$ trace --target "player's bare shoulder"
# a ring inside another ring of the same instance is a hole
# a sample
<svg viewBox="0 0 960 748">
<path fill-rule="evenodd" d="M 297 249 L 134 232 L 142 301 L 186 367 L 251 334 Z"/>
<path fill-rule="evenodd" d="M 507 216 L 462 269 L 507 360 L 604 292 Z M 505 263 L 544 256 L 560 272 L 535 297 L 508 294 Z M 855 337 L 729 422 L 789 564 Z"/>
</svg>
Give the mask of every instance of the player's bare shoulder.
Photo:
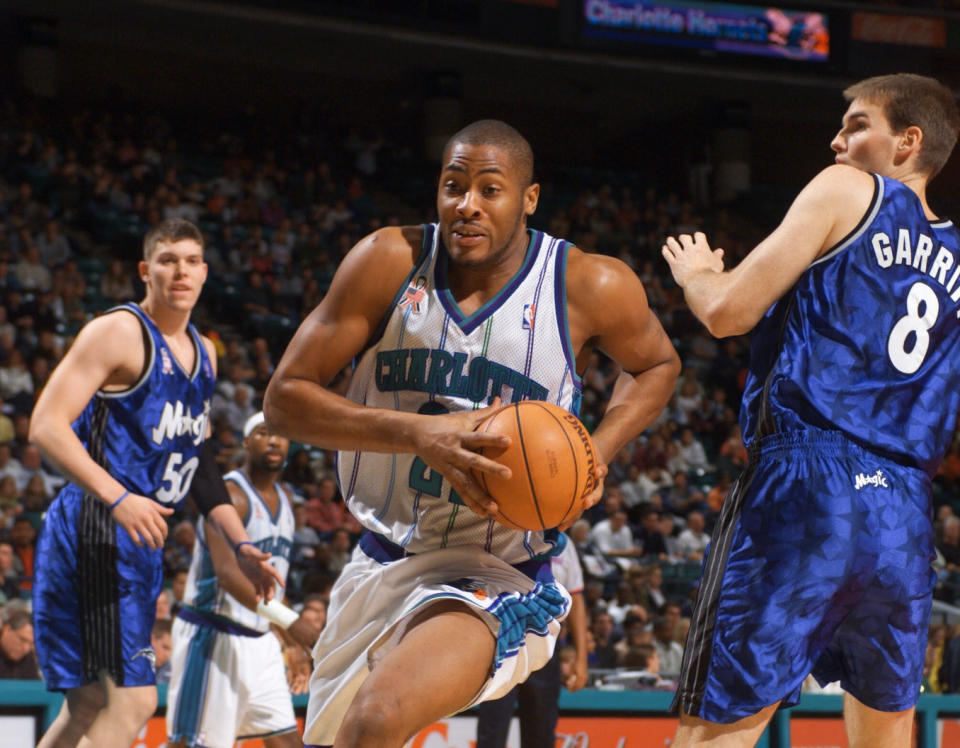
<svg viewBox="0 0 960 748">
<path fill-rule="evenodd" d="M 379 229 L 360 240 L 348 253 L 337 272 L 330 290 L 332 294 L 347 294 L 356 300 L 369 300 L 379 297 L 391 299 L 412 269 L 420 253 L 424 239 L 424 229 L 420 226 L 392 226 Z"/>
<path fill-rule="evenodd" d="M 568 322 L 574 349 L 579 352 L 590 340 L 595 342 L 612 334 L 624 327 L 631 328 L 638 327 L 648 311 L 645 291 L 640 280 L 631 268 L 619 259 L 605 255 L 585 252 L 572 246 L 569 250 L 565 282 L 567 291 Z"/>
<path fill-rule="evenodd" d="M 132 310 L 120 308 L 95 318 L 86 324 L 79 333 L 71 349 L 78 358 L 93 355 L 111 372 L 102 386 L 106 389 L 130 386 L 142 373 L 146 355 L 143 323 Z"/>
<path fill-rule="evenodd" d="M 616 305 L 633 301 L 623 298 L 624 294 L 635 294 L 642 291 L 642 284 L 632 269 L 625 263 L 617 258 L 605 255 L 585 252 L 576 247 L 570 247 L 568 255 L 566 277 L 566 284 L 569 304 L 574 307 L 604 305 L 608 304 Z"/>
<path fill-rule="evenodd" d="M 845 237 L 859 224 L 871 207 L 877 187 L 877 176 L 847 164 L 832 164 L 821 171 L 810 181 L 798 197 L 795 205 L 802 205 L 805 211 L 802 217 L 812 214 L 831 227 L 821 249 L 821 253 L 834 246 Z"/>
</svg>

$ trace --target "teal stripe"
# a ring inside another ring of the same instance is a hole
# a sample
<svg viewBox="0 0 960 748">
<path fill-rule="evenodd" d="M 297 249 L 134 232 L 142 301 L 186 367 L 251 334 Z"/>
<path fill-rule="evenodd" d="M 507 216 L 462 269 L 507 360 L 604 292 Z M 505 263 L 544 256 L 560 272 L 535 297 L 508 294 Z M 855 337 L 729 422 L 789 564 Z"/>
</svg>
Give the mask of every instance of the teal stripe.
<svg viewBox="0 0 960 748">
<path fill-rule="evenodd" d="M 199 731 L 211 657 L 217 633 L 214 628 L 195 626 L 195 631 L 190 641 L 183 678 L 175 707 L 173 740 L 185 739 L 188 744 L 195 743 Z"/>
</svg>

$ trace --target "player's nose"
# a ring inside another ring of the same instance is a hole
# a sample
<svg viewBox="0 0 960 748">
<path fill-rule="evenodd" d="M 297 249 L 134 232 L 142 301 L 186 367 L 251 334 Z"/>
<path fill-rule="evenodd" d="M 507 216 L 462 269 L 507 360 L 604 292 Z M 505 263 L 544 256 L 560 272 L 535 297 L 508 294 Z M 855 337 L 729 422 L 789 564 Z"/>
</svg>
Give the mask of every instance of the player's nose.
<svg viewBox="0 0 960 748">
<path fill-rule="evenodd" d="M 844 152 L 846 148 L 845 142 L 839 133 L 833 138 L 830 144 L 831 149 L 838 154 Z"/>
<path fill-rule="evenodd" d="M 473 190 L 466 190 L 460 200 L 457 206 L 457 210 L 459 214 L 467 216 L 470 215 L 477 215 L 479 212 L 476 206 L 476 201 L 477 197 Z"/>
</svg>

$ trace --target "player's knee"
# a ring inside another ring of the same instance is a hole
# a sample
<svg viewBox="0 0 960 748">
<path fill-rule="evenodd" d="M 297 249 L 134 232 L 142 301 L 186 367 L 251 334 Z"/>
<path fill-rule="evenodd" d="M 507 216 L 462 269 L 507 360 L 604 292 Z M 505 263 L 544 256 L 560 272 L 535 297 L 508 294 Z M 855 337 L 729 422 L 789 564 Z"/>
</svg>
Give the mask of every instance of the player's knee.
<svg viewBox="0 0 960 748">
<path fill-rule="evenodd" d="M 155 713 L 157 706 L 157 693 L 155 688 L 145 687 L 130 689 L 119 689 L 113 694 L 108 706 L 111 713 L 111 717 L 130 727 L 138 730 Z"/>
<path fill-rule="evenodd" d="M 93 723 L 100 712 L 106 705 L 106 694 L 103 688 L 98 685 L 92 685 L 68 693 L 65 705 L 71 724 L 80 729 L 82 735 Z"/>
<path fill-rule="evenodd" d="M 348 745 L 389 745 L 405 737 L 404 715 L 397 702 L 387 699 L 373 698 L 361 699 L 353 703 L 345 717 L 342 729 L 349 737 Z"/>
</svg>

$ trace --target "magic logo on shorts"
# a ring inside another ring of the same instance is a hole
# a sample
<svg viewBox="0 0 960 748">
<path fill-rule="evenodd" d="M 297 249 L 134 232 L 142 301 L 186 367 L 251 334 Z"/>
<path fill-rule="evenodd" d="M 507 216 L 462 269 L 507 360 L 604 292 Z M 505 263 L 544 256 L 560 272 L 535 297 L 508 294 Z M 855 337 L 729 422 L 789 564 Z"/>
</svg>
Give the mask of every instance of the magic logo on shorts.
<svg viewBox="0 0 960 748">
<path fill-rule="evenodd" d="M 150 662 L 151 666 L 155 671 L 156 667 L 156 656 L 155 651 L 151 648 L 142 648 L 135 653 L 131 658 L 131 660 L 135 660 L 140 657 L 144 657 Z"/>
<path fill-rule="evenodd" d="M 859 490 L 866 486 L 880 487 L 889 488 L 886 477 L 881 470 L 877 470 L 875 474 L 869 475 L 862 473 L 855 476 L 855 489 Z"/>
</svg>

